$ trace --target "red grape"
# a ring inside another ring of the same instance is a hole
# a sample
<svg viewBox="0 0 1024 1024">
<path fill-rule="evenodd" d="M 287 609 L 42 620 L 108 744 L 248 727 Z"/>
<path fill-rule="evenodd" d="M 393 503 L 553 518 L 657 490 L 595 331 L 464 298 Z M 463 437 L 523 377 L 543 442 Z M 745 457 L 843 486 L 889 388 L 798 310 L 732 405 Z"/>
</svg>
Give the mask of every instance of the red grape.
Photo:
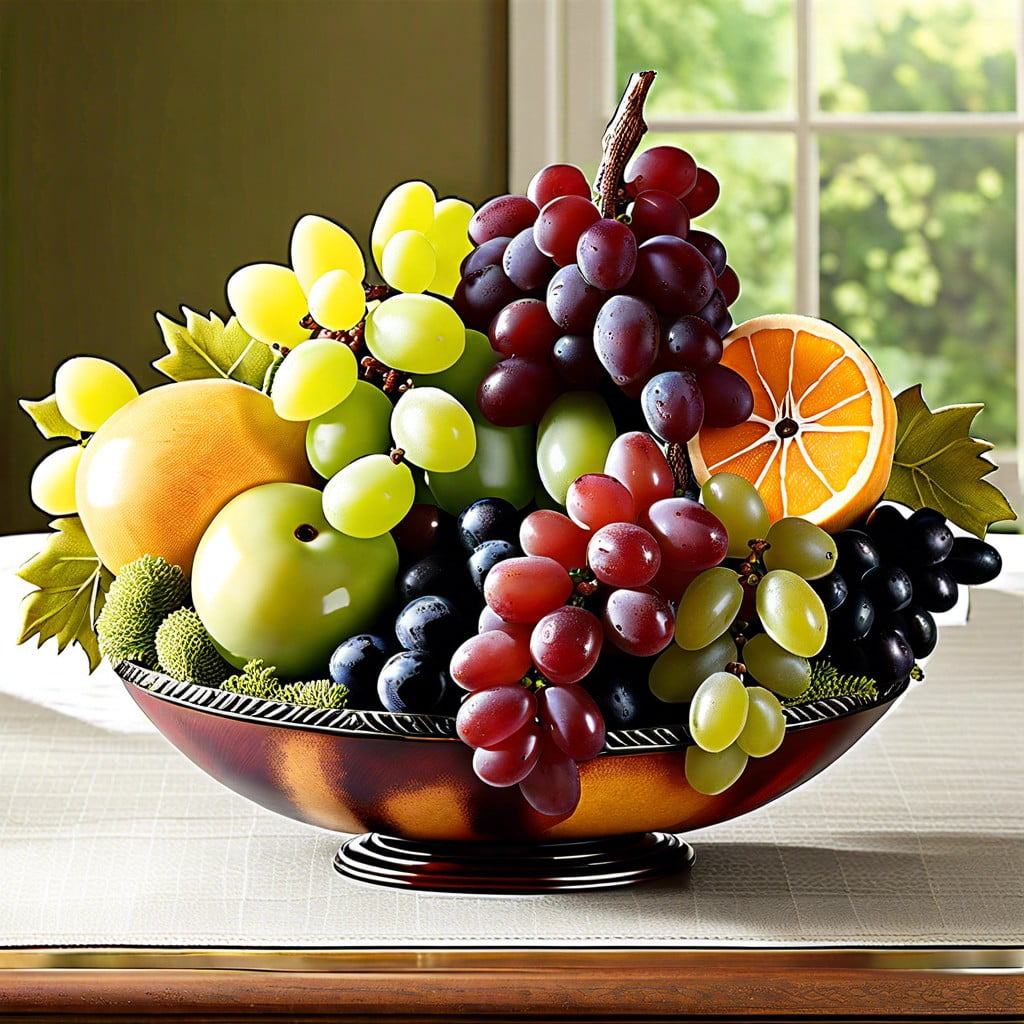
<svg viewBox="0 0 1024 1024">
<path fill-rule="evenodd" d="M 612 586 L 626 588 L 640 587 L 649 583 L 656 575 L 661 563 L 661 553 L 657 542 L 650 532 L 633 523 L 611 523 L 595 532 L 589 543 L 587 551 L 587 563 L 597 579 Z"/>
<path fill-rule="evenodd" d="M 698 502 L 686 498 L 674 497 L 655 502 L 647 512 L 648 527 L 658 542 L 662 553 L 663 564 L 685 572 L 698 571 L 718 565 L 726 555 L 728 548 L 728 534 L 720 520 Z"/>
<path fill-rule="evenodd" d="M 492 319 L 504 306 L 521 297 L 521 293 L 508 278 L 501 266 L 489 265 L 469 273 L 461 279 L 455 290 L 452 301 L 454 307 L 467 327 L 486 332 Z"/>
<path fill-rule="evenodd" d="M 487 575 L 484 588 L 485 602 L 506 622 L 535 623 L 545 615 L 565 604 L 573 590 L 573 583 L 566 568 L 553 559 L 541 556 L 507 558 L 494 566 Z"/>
<path fill-rule="evenodd" d="M 474 747 L 491 747 L 509 738 L 536 715 L 537 706 L 534 694 L 517 684 L 512 684 L 477 690 L 468 695 L 460 706 L 456 716 L 456 731 L 463 742 Z"/>
<path fill-rule="evenodd" d="M 527 555 L 544 556 L 557 561 L 567 569 L 585 567 L 590 533 L 558 511 L 542 509 L 531 513 L 522 521 L 519 534 L 520 547 Z"/>
<path fill-rule="evenodd" d="M 566 755 L 551 739 L 547 738 L 542 742 L 540 756 L 532 771 L 519 784 L 520 791 L 528 803 L 540 813 L 552 816 L 567 816 L 573 812 L 579 803 L 580 795 L 579 771 L 575 761 Z"/>
<path fill-rule="evenodd" d="M 689 315 L 680 318 L 673 323 L 668 332 L 666 341 L 667 361 L 673 369 L 684 369 L 698 373 L 720 361 L 723 351 L 721 338 L 706 321 L 695 315 Z"/>
<path fill-rule="evenodd" d="M 720 188 L 717 178 L 709 171 L 704 168 L 698 168 L 696 174 L 694 185 L 686 196 L 684 201 L 691 218 L 696 218 L 711 208 L 719 198 Z"/>
<path fill-rule="evenodd" d="M 719 364 L 710 367 L 700 374 L 698 381 L 704 397 L 705 414 L 704 421 L 708 427 L 730 427 L 746 421 L 753 411 L 753 394 L 746 380 L 729 367 Z"/>
<path fill-rule="evenodd" d="M 731 306 L 739 296 L 740 292 L 740 283 L 737 275 L 735 271 L 732 267 L 727 265 L 717 279 L 717 284 L 718 288 L 722 293 L 727 305 Z"/>
<path fill-rule="evenodd" d="M 477 629 L 479 634 L 494 630 L 505 632 L 515 640 L 522 650 L 528 653 L 530 636 L 532 632 L 532 624 L 511 623 L 506 622 L 485 604 L 479 615 Z"/>
<path fill-rule="evenodd" d="M 519 682 L 529 671 L 532 663 L 528 646 L 524 648 L 514 637 L 499 629 L 493 629 L 469 638 L 458 647 L 451 658 L 449 673 L 454 681 L 463 689 L 475 691 Z"/>
<path fill-rule="evenodd" d="M 596 287 L 609 291 L 620 288 L 628 283 L 635 269 L 638 249 L 636 237 L 626 225 L 613 218 L 603 218 L 588 227 L 579 237 L 576 249 L 576 262 L 585 279 Z"/>
<path fill-rule="evenodd" d="M 632 494 L 637 512 L 646 511 L 655 501 L 673 496 L 675 486 L 673 475 L 662 450 L 650 435 L 641 431 L 632 431 L 618 436 L 613 443 L 606 458 L 604 471 L 621 482 Z"/>
<path fill-rule="evenodd" d="M 535 358 L 509 358 L 497 363 L 483 377 L 477 391 L 477 403 L 482 414 L 491 422 L 499 426 L 508 427 L 539 422 L 547 408 L 562 391 L 561 383 L 548 360 Z"/>
<path fill-rule="evenodd" d="M 557 372 L 566 385 L 574 389 L 590 390 L 606 379 L 606 372 L 595 352 L 593 338 L 588 334 L 565 334 L 555 342 L 551 352 L 551 360 Z"/>
<path fill-rule="evenodd" d="M 529 722 L 511 736 L 490 748 L 478 748 L 474 751 L 472 764 L 476 775 L 483 781 L 495 787 L 507 787 L 517 784 L 531 772 L 539 757 L 541 746 L 541 735 L 539 727 L 533 722 Z"/>
<path fill-rule="evenodd" d="M 482 205 L 473 215 L 468 226 L 468 233 L 473 242 L 478 245 L 499 236 L 514 236 L 525 228 L 532 227 L 538 215 L 538 207 L 523 195 L 504 195 L 493 198 Z"/>
<path fill-rule="evenodd" d="M 606 638 L 613 644 L 628 654 L 638 657 L 648 657 L 663 651 L 672 640 L 674 632 L 674 619 L 670 605 L 662 596 L 654 592 L 628 589 L 617 589 L 608 596 L 603 618 Z"/>
<path fill-rule="evenodd" d="M 563 752 L 577 762 L 588 760 L 598 755 L 604 747 L 606 736 L 605 722 L 598 706 L 591 695 L 580 686 L 546 686 L 537 693 L 538 711 L 542 722 L 547 728 L 547 735 Z"/>
<path fill-rule="evenodd" d="M 689 216 L 685 207 L 673 196 L 667 192 L 656 190 L 648 190 L 640 193 L 636 198 L 631 208 L 630 228 L 639 243 L 659 235 L 673 235 L 685 240 L 689 231 Z"/>
<path fill-rule="evenodd" d="M 691 440 L 700 428 L 704 418 L 704 399 L 696 375 L 687 370 L 673 370 L 658 374 L 650 378 L 645 385 L 641 397 L 641 404 L 646 421 L 653 432 L 667 442 L 683 444 Z"/>
<path fill-rule="evenodd" d="M 551 320 L 544 302 L 533 298 L 522 298 L 514 301 L 504 307 L 491 322 L 488 333 L 492 348 L 506 357 L 514 356 L 529 357 L 548 357 L 552 347 L 561 334 L 561 329 Z"/>
<path fill-rule="evenodd" d="M 551 318 L 568 333 L 585 333 L 591 331 L 597 314 L 608 297 L 607 293 L 587 283 L 576 265 L 570 264 L 559 269 L 549 283 L 546 295 L 546 302 Z"/>
<path fill-rule="evenodd" d="M 532 226 L 518 233 L 506 246 L 502 259 L 502 265 L 506 274 L 513 283 L 524 291 L 533 291 L 544 287 L 556 269 L 553 261 L 536 247 Z"/>
<path fill-rule="evenodd" d="M 560 196 L 575 195 L 589 199 L 592 193 L 590 186 L 583 172 L 576 165 L 564 164 L 551 164 L 539 170 L 533 177 L 527 189 L 527 195 L 540 210 L 550 201 Z"/>
<path fill-rule="evenodd" d="M 643 299 L 624 294 L 613 296 L 607 300 L 598 312 L 593 331 L 594 348 L 598 358 L 616 384 L 622 385 L 646 378 L 658 353 L 660 325 L 655 308 Z"/>
<path fill-rule="evenodd" d="M 531 639 L 530 650 L 533 662 L 552 684 L 573 684 L 585 677 L 595 666 L 601 651 L 603 636 L 602 624 L 593 613 L 581 607 L 565 606 L 545 615 L 534 627 Z"/>
<path fill-rule="evenodd" d="M 630 288 L 653 303 L 660 312 L 675 316 L 695 312 L 705 305 L 716 285 L 716 279 L 710 263 L 697 249 L 688 242 L 673 236 L 661 235 L 648 240 L 639 247 L 636 269 Z"/>
<path fill-rule="evenodd" d="M 575 262 L 577 245 L 581 234 L 601 217 L 598 209 L 589 199 L 576 195 L 568 195 L 553 199 L 543 207 L 534 225 L 534 236 L 537 247 L 541 252 L 551 257 L 558 266 L 562 267 Z"/>
<path fill-rule="evenodd" d="M 692 189 L 697 179 L 697 164 L 689 153 L 675 146 L 663 145 L 649 148 L 634 159 L 625 176 L 628 190 L 635 195 L 650 188 L 667 192 L 678 199 L 686 196 Z"/>
<path fill-rule="evenodd" d="M 592 473 L 579 476 L 569 486 L 566 497 L 566 510 L 573 522 L 589 530 L 596 530 L 610 523 L 635 522 L 636 510 L 632 495 L 622 483 L 607 474 Z"/>
<path fill-rule="evenodd" d="M 716 276 L 722 273 L 727 263 L 727 253 L 724 245 L 716 236 L 701 230 L 694 230 L 688 234 L 687 241 L 698 249 L 710 263 Z"/>
</svg>

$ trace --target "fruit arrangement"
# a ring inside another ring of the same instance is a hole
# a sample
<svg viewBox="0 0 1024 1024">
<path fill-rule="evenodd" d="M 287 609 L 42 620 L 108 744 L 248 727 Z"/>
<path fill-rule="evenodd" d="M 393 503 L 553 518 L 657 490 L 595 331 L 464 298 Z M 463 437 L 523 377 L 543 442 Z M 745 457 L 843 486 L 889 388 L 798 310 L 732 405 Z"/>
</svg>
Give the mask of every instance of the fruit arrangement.
<svg viewBox="0 0 1024 1024">
<path fill-rule="evenodd" d="M 868 354 L 838 327 L 811 317 L 775 313 L 735 326 L 729 313 L 741 286 L 720 239 L 694 222 L 715 206 L 719 183 L 683 149 L 661 145 L 638 153 L 650 72 L 634 76 L 604 139 L 604 159 L 593 183 L 570 164 L 541 168 L 524 195 L 501 195 L 476 208 L 418 181 L 401 184 L 383 200 L 369 244 L 380 283 L 370 282 L 358 242 L 336 222 L 309 214 L 294 225 L 289 264 L 254 263 L 227 279 L 228 321 L 184 309 L 184 323 L 157 316 L 168 352 L 153 364 L 172 382 L 141 393 L 122 369 L 99 357 L 72 357 L 57 369 L 52 396 L 21 403 L 46 437 L 70 440 L 43 459 L 30 481 L 34 504 L 55 518 L 47 545 L 20 573 L 36 588 L 25 600 L 22 637 L 83 646 L 93 668 L 101 658 L 136 663 L 183 681 L 280 702 L 449 719 L 481 783 L 518 791 L 541 815 L 570 816 L 581 798 L 578 764 L 601 755 L 609 731 L 673 725 L 689 734 L 685 778 L 697 793 L 719 794 L 785 740 L 784 706 L 842 694 L 869 703 L 878 687 L 917 673 L 938 640 L 934 614 L 953 607 L 959 587 L 993 580 L 1001 562 L 985 531 L 1014 512 L 985 477 L 994 467 L 968 432 L 980 405 L 929 410 L 918 387 L 893 397 Z"/>
</svg>

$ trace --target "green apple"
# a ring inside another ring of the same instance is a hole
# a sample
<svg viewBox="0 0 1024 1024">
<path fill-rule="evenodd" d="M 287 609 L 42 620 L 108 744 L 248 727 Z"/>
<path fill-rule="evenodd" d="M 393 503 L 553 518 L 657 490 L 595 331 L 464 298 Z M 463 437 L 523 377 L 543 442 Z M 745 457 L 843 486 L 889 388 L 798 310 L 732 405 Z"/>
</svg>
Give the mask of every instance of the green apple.
<svg viewBox="0 0 1024 1024">
<path fill-rule="evenodd" d="M 246 490 L 227 503 L 213 519 L 198 545 L 192 572 L 192 593 L 195 609 L 219 650 L 230 663 L 240 667 L 256 657 L 275 667 L 282 678 L 307 679 L 326 677 L 329 656 L 341 640 L 368 630 L 391 599 L 398 562 L 397 550 L 389 534 L 370 539 L 353 539 L 332 528 L 323 516 L 321 491 L 293 483 L 270 483 Z"/>
</svg>

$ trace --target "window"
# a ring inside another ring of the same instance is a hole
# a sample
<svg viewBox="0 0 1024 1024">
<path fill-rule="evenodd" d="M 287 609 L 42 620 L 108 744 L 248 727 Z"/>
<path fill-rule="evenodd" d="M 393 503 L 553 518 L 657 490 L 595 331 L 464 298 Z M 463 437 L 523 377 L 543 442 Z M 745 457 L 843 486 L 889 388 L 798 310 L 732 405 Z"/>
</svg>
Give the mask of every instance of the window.
<svg viewBox="0 0 1024 1024">
<path fill-rule="evenodd" d="M 1019 285 L 1018 149 L 1022 139 L 1022 0 L 582 0 L 511 0 L 511 185 L 523 189 L 533 170 L 552 160 L 569 160 L 592 172 L 600 157 L 600 137 L 629 73 L 647 66 L 660 72 L 647 104 L 648 145 L 668 140 L 688 149 L 722 181 L 721 199 L 699 224 L 721 236 L 744 286 L 735 319 L 777 310 L 794 310 L 833 319 L 865 344 L 896 391 L 920 379 L 930 405 L 985 401 L 976 430 L 997 445 L 1001 485 L 1016 505 L 1015 454 L 1018 432 L 1018 372 L 1024 305 Z"/>
</svg>

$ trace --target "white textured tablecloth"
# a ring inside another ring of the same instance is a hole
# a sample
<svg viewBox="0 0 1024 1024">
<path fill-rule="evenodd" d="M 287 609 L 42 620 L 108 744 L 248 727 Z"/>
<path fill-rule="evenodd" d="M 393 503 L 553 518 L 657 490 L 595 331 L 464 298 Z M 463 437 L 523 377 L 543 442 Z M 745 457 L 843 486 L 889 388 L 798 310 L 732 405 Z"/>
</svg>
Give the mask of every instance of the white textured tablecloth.
<svg viewBox="0 0 1024 1024">
<path fill-rule="evenodd" d="M 215 783 L 154 732 L 109 670 L 87 678 L 83 656 L 13 646 L 19 586 L 10 571 L 35 549 L 32 538 L 2 538 L 0 556 L 0 947 L 88 945 L 385 948 L 599 946 L 1024 946 L 1024 607 L 1019 596 L 988 590 L 977 592 L 970 624 L 945 630 L 924 682 L 837 764 L 797 792 L 745 818 L 690 835 L 699 855 L 690 875 L 608 893 L 492 899 L 409 893 L 361 886 L 337 875 L 330 864 L 339 837 L 267 812 Z"/>
</svg>

